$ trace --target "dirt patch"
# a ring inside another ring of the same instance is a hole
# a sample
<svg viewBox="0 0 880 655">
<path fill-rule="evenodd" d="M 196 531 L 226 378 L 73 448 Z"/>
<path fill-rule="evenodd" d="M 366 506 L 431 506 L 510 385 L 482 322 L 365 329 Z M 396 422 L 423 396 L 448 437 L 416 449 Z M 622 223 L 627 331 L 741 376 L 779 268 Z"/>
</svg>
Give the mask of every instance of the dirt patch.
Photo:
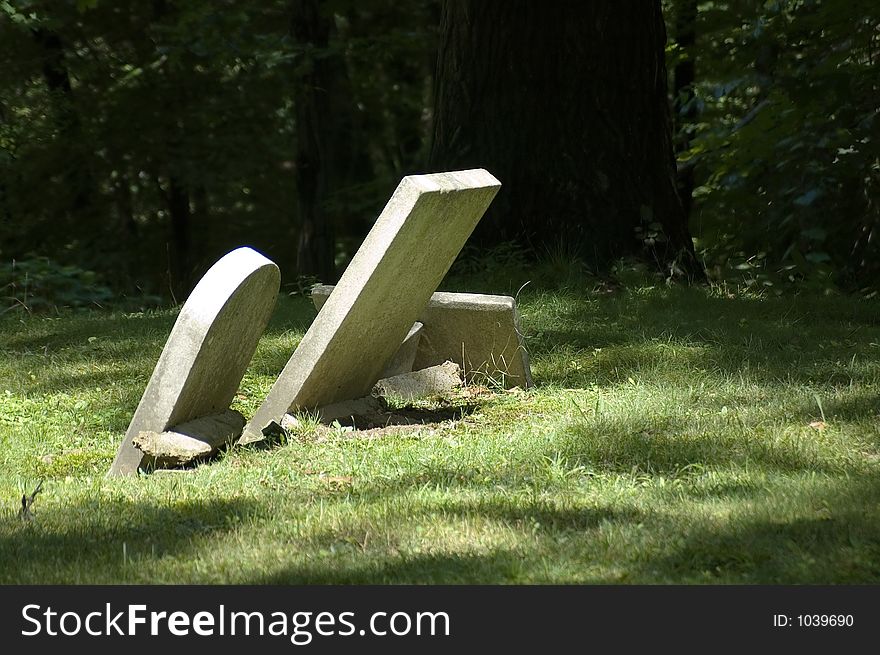
<svg viewBox="0 0 880 655">
<path fill-rule="evenodd" d="M 353 416 L 338 420 L 339 425 L 349 427 L 359 431 L 365 431 L 395 427 L 408 427 L 430 425 L 436 425 L 443 422 L 460 420 L 478 409 L 479 405 L 474 404 L 432 408 L 408 407 L 385 411 L 373 412 L 359 416 Z"/>
<path fill-rule="evenodd" d="M 486 388 L 473 386 L 461 389 L 445 397 L 436 397 L 430 400 L 401 407 L 389 407 L 382 405 L 362 413 L 334 420 L 331 425 L 318 425 L 309 430 L 308 437 L 320 439 L 343 436 L 353 438 L 375 438 L 411 434 L 417 432 L 423 435 L 431 434 L 442 429 L 446 429 L 479 410 L 495 393 Z"/>
</svg>

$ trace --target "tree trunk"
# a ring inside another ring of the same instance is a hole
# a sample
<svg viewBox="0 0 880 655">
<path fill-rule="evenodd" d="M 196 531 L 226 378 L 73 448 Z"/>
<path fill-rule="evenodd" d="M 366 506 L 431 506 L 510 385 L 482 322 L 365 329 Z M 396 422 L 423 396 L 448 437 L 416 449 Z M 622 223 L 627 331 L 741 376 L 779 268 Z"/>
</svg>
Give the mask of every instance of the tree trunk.
<svg viewBox="0 0 880 655">
<path fill-rule="evenodd" d="M 170 240 L 167 245 L 169 287 L 175 302 L 183 302 L 195 286 L 195 274 L 197 266 L 194 260 L 191 244 L 193 231 L 190 191 L 192 184 L 192 163 L 187 160 L 187 153 L 184 144 L 187 127 L 185 123 L 186 111 L 191 93 L 189 86 L 179 77 L 177 72 L 165 60 L 158 69 L 164 77 L 164 82 L 157 82 L 154 93 L 159 94 L 165 128 L 165 148 L 159 165 L 167 171 L 167 192 L 157 182 L 157 186 L 164 196 L 170 220 Z M 178 11 L 179 7 L 162 0 L 153 0 L 151 22 L 158 25 Z M 193 65 L 187 54 L 183 53 L 180 60 L 185 68 L 192 69 Z"/>
<path fill-rule="evenodd" d="M 137 273 L 140 266 L 139 229 L 135 218 L 134 197 L 131 190 L 132 178 L 130 166 L 123 157 L 117 154 L 115 158 L 117 163 L 116 174 L 112 182 L 112 191 L 117 220 L 114 231 L 118 239 L 114 241 L 115 251 L 124 255 L 118 258 L 117 266 L 120 275 L 116 280 L 117 284 L 124 281 L 126 287 L 137 283 Z"/>
<path fill-rule="evenodd" d="M 697 114 L 694 102 L 696 21 L 697 17 L 697 0 L 683 0 L 676 6 L 675 35 L 677 44 L 684 52 L 685 58 L 676 65 L 674 71 L 673 108 L 674 112 L 675 148 L 676 153 L 685 152 L 690 148 L 690 135 L 689 130 Z M 689 162 L 678 168 L 677 187 L 682 203 L 686 219 L 690 218 L 692 205 L 694 184 L 694 165 Z"/>
<path fill-rule="evenodd" d="M 171 275 L 170 286 L 175 299 L 181 301 L 188 296 L 193 286 L 193 275 L 190 237 L 191 231 L 191 215 L 189 195 L 186 188 L 176 176 L 170 174 L 167 200 L 171 224 L 172 247 L 170 255 L 171 261 L 169 270 Z"/>
<path fill-rule="evenodd" d="M 292 0 L 290 31 L 301 50 L 302 57 L 300 65 L 304 70 L 297 76 L 295 87 L 296 126 L 296 175 L 299 215 L 299 231 L 297 249 L 296 271 L 298 275 L 316 276 L 323 281 L 333 281 L 335 277 L 335 243 L 332 225 L 322 205 L 325 196 L 328 164 L 324 155 L 331 119 L 327 90 L 332 84 L 332 72 L 325 57 L 319 56 L 328 46 L 330 30 L 329 19 L 322 14 L 320 0 Z"/>
<path fill-rule="evenodd" d="M 0 236 L 5 236 L 4 232 L 7 225 L 12 225 L 13 214 L 10 203 L 5 177 L 4 175 L 0 175 Z M 3 103 L 2 98 L 0 98 L 0 129 L 7 120 L 7 111 Z M 6 150 L 11 162 L 15 160 L 15 155 L 13 150 Z M 13 167 L 8 164 L 10 173 Z"/>
<path fill-rule="evenodd" d="M 539 255 L 549 250 L 586 258 L 601 269 L 621 255 L 644 253 L 666 268 L 702 278 L 676 187 L 664 50 L 666 35 L 659 0 L 620 0 L 616 2 L 538 3 L 522 0 L 445 0 L 442 7 L 440 43 L 435 92 L 435 121 L 430 163 L 432 170 L 484 167 L 501 179 L 502 189 L 475 232 L 474 240 L 485 247 L 513 239 Z"/>
<path fill-rule="evenodd" d="M 51 97 L 59 139 L 65 151 L 63 162 L 63 177 L 70 195 L 66 200 L 63 212 L 69 223 L 82 233 L 86 233 L 83 223 L 94 217 L 95 211 L 96 186 L 84 150 L 82 126 L 74 104 L 70 75 L 64 60 L 65 48 L 61 37 L 52 30 L 39 29 L 33 31 L 34 38 L 43 51 L 42 74 Z"/>
</svg>

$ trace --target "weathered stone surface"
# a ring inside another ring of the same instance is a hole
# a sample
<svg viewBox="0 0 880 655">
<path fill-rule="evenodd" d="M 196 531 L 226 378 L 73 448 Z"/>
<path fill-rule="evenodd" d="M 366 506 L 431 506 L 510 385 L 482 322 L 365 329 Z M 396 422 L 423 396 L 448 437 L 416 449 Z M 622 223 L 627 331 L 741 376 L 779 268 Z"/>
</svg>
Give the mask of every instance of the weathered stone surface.
<svg viewBox="0 0 880 655">
<path fill-rule="evenodd" d="M 382 378 L 389 377 L 412 371 L 413 367 L 418 351 L 420 340 L 424 327 L 422 323 L 415 322 L 395 354 L 381 375 Z"/>
<path fill-rule="evenodd" d="M 160 433 L 149 431 L 142 431 L 133 437 L 133 444 L 141 450 L 154 468 L 171 468 L 185 465 L 197 460 L 206 458 L 216 453 L 221 447 L 234 441 L 239 437 L 246 423 L 245 416 L 234 410 L 227 410 L 221 414 L 204 417 L 186 422 L 170 430 Z"/>
<path fill-rule="evenodd" d="M 435 365 L 448 359 L 459 363 L 467 380 L 490 380 L 506 388 L 517 386 L 527 388 L 533 386 L 528 355 L 523 342 L 517 307 L 514 298 L 508 296 L 438 292 L 434 294 L 422 314 L 422 321 L 431 328 L 424 331 L 414 365 L 414 369 Z"/>
<path fill-rule="evenodd" d="M 145 461 L 150 462 L 150 466 L 158 469 L 173 468 L 185 465 L 195 460 L 209 456 L 214 451 L 208 444 L 192 437 L 173 432 L 158 433 L 150 431 L 142 431 L 133 437 L 133 444 L 145 454 Z"/>
<path fill-rule="evenodd" d="M 414 370 L 436 365 L 448 360 L 456 362 L 461 366 L 468 381 L 493 381 L 508 389 L 517 386 L 525 388 L 532 386 L 529 358 L 523 343 L 515 299 L 507 296 L 461 293 L 435 292 L 417 319 L 424 325 L 413 365 Z M 319 311 L 335 287 L 321 284 L 312 289 L 312 300 Z"/>
<path fill-rule="evenodd" d="M 238 410 L 228 409 L 219 414 L 202 417 L 177 425 L 172 428 L 174 432 L 197 439 L 209 445 L 213 448 L 218 448 L 239 437 L 246 423 L 245 417 Z"/>
<path fill-rule="evenodd" d="M 208 271 L 195 288 L 181 310 L 115 458 L 108 475 L 131 475 L 137 473 L 145 454 L 133 444 L 134 437 L 142 432 L 162 433 L 174 426 L 202 417 L 218 414 L 228 409 L 273 310 L 280 284 L 280 272 L 275 264 L 251 248 L 240 248 L 225 255 Z"/>
<path fill-rule="evenodd" d="M 381 374 L 381 378 L 390 377 L 412 371 L 414 362 L 418 353 L 419 344 L 424 325 L 419 322 L 415 322 L 388 364 Z M 319 285 L 320 290 L 327 289 L 326 294 L 322 296 L 320 302 L 313 296 L 316 309 L 320 310 L 333 288 L 333 285 Z"/>
<path fill-rule="evenodd" d="M 319 313 L 263 403 L 246 428 L 241 443 L 263 439 L 262 430 L 272 422 L 277 422 L 292 408 L 311 409 L 367 395 L 390 361 L 500 187 L 500 183 L 484 169 L 404 177 L 340 280 L 335 291 Z"/>
<path fill-rule="evenodd" d="M 361 417 L 365 416 L 372 417 L 378 416 L 383 410 L 381 403 L 378 399 L 371 396 L 368 396 L 357 399 L 342 401 L 325 406 L 317 409 L 321 423 L 330 423 L 335 420 L 346 419 L 353 417 Z"/>
<path fill-rule="evenodd" d="M 371 393 L 373 397 L 388 399 L 398 399 L 406 402 L 450 392 L 462 385 L 462 373 L 459 365 L 453 362 L 447 362 L 443 364 L 429 367 L 380 380 L 374 386 Z"/>
<path fill-rule="evenodd" d="M 210 456 L 217 452 L 220 448 L 237 440 L 246 424 L 246 419 L 239 411 L 228 409 L 221 413 L 188 421 L 161 433 L 142 431 L 134 437 L 133 442 L 145 455 L 147 459 L 153 458 L 152 465 L 158 468 L 167 463 L 165 459 L 183 458 L 178 464 L 186 463 L 192 459 Z M 189 458 L 185 457 L 183 453 L 190 453 Z"/>
</svg>

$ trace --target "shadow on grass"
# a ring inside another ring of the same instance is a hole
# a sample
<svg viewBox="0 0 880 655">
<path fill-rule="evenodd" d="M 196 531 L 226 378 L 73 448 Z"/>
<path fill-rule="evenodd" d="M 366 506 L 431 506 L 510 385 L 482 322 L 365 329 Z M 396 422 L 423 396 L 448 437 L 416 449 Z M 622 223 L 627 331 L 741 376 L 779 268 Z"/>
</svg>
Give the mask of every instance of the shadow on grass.
<svg viewBox="0 0 880 655">
<path fill-rule="evenodd" d="M 87 314 L 73 313 L 56 318 L 32 317 L 8 325 L 15 326 L 16 330 L 9 329 L 5 339 L 0 338 L 6 351 L 19 353 L 52 354 L 67 348 L 83 348 L 91 354 L 102 355 L 101 345 L 111 345 L 123 351 L 139 349 L 154 342 L 163 343 L 176 319 L 176 312 L 164 311 L 139 315 L 104 314 L 96 312 Z M 89 344 L 99 344 L 89 349 Z M 112 349 L 105 352 L 112 353 Z"/>
<path fill-rule="evenodd" d="M 834 480 L 828 491 L 795 508 L 780 508 L 778 519 L 773 517 L 777 491 L 762 491 L 723 521 L 695 519 L 673 513 L 556 506 L 551 503 L 489 500 L 444 503 L 436 508 L 429 506 L 406 515 L 411 525 L 427 525 L 438 515 L 480 524 L 487 521 L 517 531 L 516 546 L 482 546 L 463 536 L 460 544 L 437 545 L 443 552 L 405 553 L 404 534 L 396 534 L 388 544 L 380 534 L 368 540 L 371 524 L 357 519 L 309 539 L 317 557 L 247 581 L 256 584 L 449 584 L 566 583 L 576 579 L 593 583 L 762 584 L 865 584 L 880 581 L 880 521 L 878 515 L 880 488 L 876 476 Z M 607 560 L 606 550 L 626 552 Z M 385 517 L 395 525 L 401 516 Z M 635 534 L 650 535 L 644 543 Z"/>
<path fill-rule="evenodd" d="M 303 564 L 249 582 L 256 584 L 493 584 L 517 582 L 534 576 L 533 565 L 525 558 L 532 546 L 527 543 L 516 549 L 493 547 L 484 553 L 428 554 L 395 556 L 383 555 L 378 557 L 359 551 L 366 546 L 362 537 L 370 528 L 354 523 L 343 530 L 325 531 L 311 538 L 317 551 L 345 547 L 358 555 L 353 560 L 339 562 L 332 566 Z M 547 502 L 497 498 L 486 498 L 473 501 L 445 501 L 439 509 L 428 507 L 406 515 L 406 521 L 429 521 L 440 512 L 444 518 L 486 521 L 520 530 L 527 529 L 540 541 L 553 541 L 563 534 L 586 534 L 605 523 L 638 523 L 642 515 L 636 511 L 586 507 L 560 507 Z"/>
<path fill-rule="evenodd" d="M 487 554 L 424 554 L 387 558 L 365 558 L 360 562 L 353 562 L 328 568 L 326 562 L 312 566 L 306 565 L 249 581 L 245 584 L 270 585 L 315 584 L 499 584 L 505 582 L 514 582 L 523 576 L 528 567 L 519 553 L 510 549 L 495 549 Z"/>
<path fill-rule="evenodd" d="M 640 473 L 652 475 L 680 475 L 696 467 L 717 469 L 735 466 L 786 473 L 812 472 L 834 474 L 844 473 L 853 468 L 853 462 L 833 460 L 826 452 L 810 442 L 778 442 L 760 435 L 751 438 L 743 431 L 698 431 L 689 427 L 685 419 L 666 418 L 662 421 L 641 422 L 638 418 L 600 419 L 593 423 L 573 423 L 560 437 L 549 456 L 562 456 L 574 464 L 620 473 Z"/>
<path fill-rule="evenodd" d="M 72 313 L 56 318 L 30 317 L 20 321 L 9 321 L 0 332 L 0 350 L 34 359 L 28 366 L 42 367 L 41 376 L 28 388 L 35 393 L 68 392 L 143 378 L 145 384 L 166 342 L 177 316 L 177 310 L 138 315 L 87 313 Z M 270 337 L 276 337 L 286 332 L 305 332 L 315 316 L 314 308 L 307 300 L 280 298 L 264 335 Z M 262 350 L 250 367 L 256 375 L 277 375 L 293 352 L 281 346 L 266 345 L 265 340 Z"/>
<path fill-rule="evenodd" d="M 649 560 L 636 574 L 653 580 L 775 584 L 864 584 L 880 582 L 880 477 L 867 476 L 840 481 L 838 490 L 813 501 L 812 515 L 795 518 L 774 518 L 772 507 L 766 508 L 755 518 L 733 518 L 711 530 L 694 529 L 687 532 L 683 543 L 669 554 Z"/>
<path fill-rule="evenodd" d="M 579 356 L 601 349 L 594 366 L 579 372 L 551 365 L 540 372 L 536 382 L 572 386 L 616 383 L 643 372 L 649 377 L 655 367 L 683 365 L 690 370 L 702 370 L 728 376 L 744 374 L 759 382 L 798 382 L 830 385 L 877 381 L 877 370 L 866 370 L 880 361 L 880 309 L 875 302 L 856 303 L 852 298 L 799 297 L 793 296 L 760 298 L 711 296 L 705 289 L 653 289 L 648 296 L 630 290 L 602 299 L 588 293 L 551 297 L 533 296 L 525 303 L 526 319 L 532 306 L 536 315 L 531 323 L 524 319 L 528 346 L 540 370 L 543 358 Z"/>
<path fill-rule="evenodd" d="M 257 503 L 236 499 L 177 502 L 173 503 L 86 500 L 69 506 L 36 508 L 34 519 L 26 522 L 12 516 L 0 521 L 0 583 L 44 583 L 125 582 L 137 566 L 148 579 L 150 563 L 165 557 L 192 557 L 200 539 L 231 531 L 240 522 L 256 515 L 259 509 Z"/>
<path fill-rule="evenodd" d="M 658 371 L 675 367 L 725 376 L 744 375 L 758 382 L 783 384 L 787 382 L 829 385 L 877 382 L 880 334 L 880 315 L 874 302 L 855 303 L 851 298 L 783 298 L 717 297 L 703 289 L 657 288 L 646 294 L 633 289 L 605 298 L 588 293 L 561 292 L 557 295 L 526 294 L 523 304 L 524 324 L 539 383 L 575 387 L 622 382 L 631 376 L 652 379 Z M 149 375 L 176 317 L 174 310 L 135 315 L 90 313 L 4 322 L 0 342 L 3 350 L 36 358 L 29 366 L 47 364 L 34 389 L 44 393 L 103 385 Z M 308 298 L 290 298 L 282 294 L 249 373 L 258 376 L 276 376 L 293 352 L 291 346 L 278 344 L 279 335 L 305 332 L 316 313 Z M 76 364 L 92 366 L 93 370 L 71 372 L 67 369 Z M 579 360 L 576 370 L 564 365 L 571 358 Z M 50 357 L 58 355 L 60 363 L 54 366 Z"/>
<path fill-rule="evenodd" d="M 126 361 L 123 355 L 107 357 L 112 362 L 105 368 L 94 368 L 88 371 L 47 374 L 42 375 L 28 390 L 32 393 L 42 394 L 65 393 L 69 394 L 99 388 L 106 388 L 116 384 L 133 382 L 139 387 L 145 387 L 148 379 L 142 376 L 146 365 L 130 359 Z M 131 407 L 132 412 L 138 399 L 134 399 L 134 403 Z M 143 379 L 141 385 L 136 384 L 139 379 Z"/>
<path fill-rule="evenodd" d="M 879 423 L 876 430 L 880 430 L 880 398 L 879 394 L 860 392 L 850 392 L 846 398 L 825 400 L 822 410 L 829 421 L 862 421 L 866 420 Z M 822 413 L 813 405 L 808 406 L 805 404 L 801 407 L 794 410 L 804 417 L 811 416 L 819 418 Z M 873 435 L 875 442 L 878 435 Z"/>
</svg>

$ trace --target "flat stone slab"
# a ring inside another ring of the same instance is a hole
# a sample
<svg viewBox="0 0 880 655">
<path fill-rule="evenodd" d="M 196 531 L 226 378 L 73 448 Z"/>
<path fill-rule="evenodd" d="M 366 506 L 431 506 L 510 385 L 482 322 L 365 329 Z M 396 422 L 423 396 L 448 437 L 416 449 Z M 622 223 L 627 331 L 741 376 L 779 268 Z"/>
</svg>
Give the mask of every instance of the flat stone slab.
<svg viewBox="0 0 880 655">
<path fill-rule="evenodd" d="M 181 310 L 111 467 L 109 475 L 134 475 L 142 465 L 146 455 L 134 445 L 133 438 L 142 432 L 163 433 L 171 428 L 195 419 L 222 413 L 229 407 L 273 310 L 280 286 L 280 271 L 274 263 L 250 248 L 239 248 L 227 254 L 211 267 L 195 288 Z"/>
<path fill-rule="evenodd" d="M 459 365 L 453 362 L 446 362 L 441 364 L 380 380 L 374 385 L 371 393 L 373 397 L 389 400 L 401 400 L 408 402 L 450 392 L 462 385 L 462 373 Z"/>
<path fill-rule="evenodd" d="M 237 440 L 246 424 L 246 418 L 237 411 L 229 409 L 221 414 L 204 417 L 183 423 L 171 430 L 160 433 L 149 431 L 141 431 L 133 439 L 134 445 L 146 455 L 151 466 L 158 469 L 179 467 L 209 457 L 217 452 L 220 448 Z"/>
<path fill-rule="evenodd" d="M 311 409 L 365 396 L 380 377 L 500 187 L 499 181 L 484 169 L 471 170 L 404 177 L 338 283 L 335 291 L 322 308 L 261 406 L 246 428 L 240 443 L 262 440 L 264 428 L 279 422 L 288 410 Z"/>
<path fill-rule="evenodd" d="M 439 365 L 446 361 L 453 361 L 460 365 L 468 382 L 494 382 L 505 388 L 520 387 L 527 388 L 533 385 L 528 354 L 523 342 L 516 302 L 509 296 L 462 293 L 435 292 L 417 318 L 424 326 L 419 341 L 417 354 L 413 363 L 413 370 Z M 313 302 L 319 311 L 335 288 L 330 285 L 320 285 L 313 288 L 311 294 Z"/>
</svg>

